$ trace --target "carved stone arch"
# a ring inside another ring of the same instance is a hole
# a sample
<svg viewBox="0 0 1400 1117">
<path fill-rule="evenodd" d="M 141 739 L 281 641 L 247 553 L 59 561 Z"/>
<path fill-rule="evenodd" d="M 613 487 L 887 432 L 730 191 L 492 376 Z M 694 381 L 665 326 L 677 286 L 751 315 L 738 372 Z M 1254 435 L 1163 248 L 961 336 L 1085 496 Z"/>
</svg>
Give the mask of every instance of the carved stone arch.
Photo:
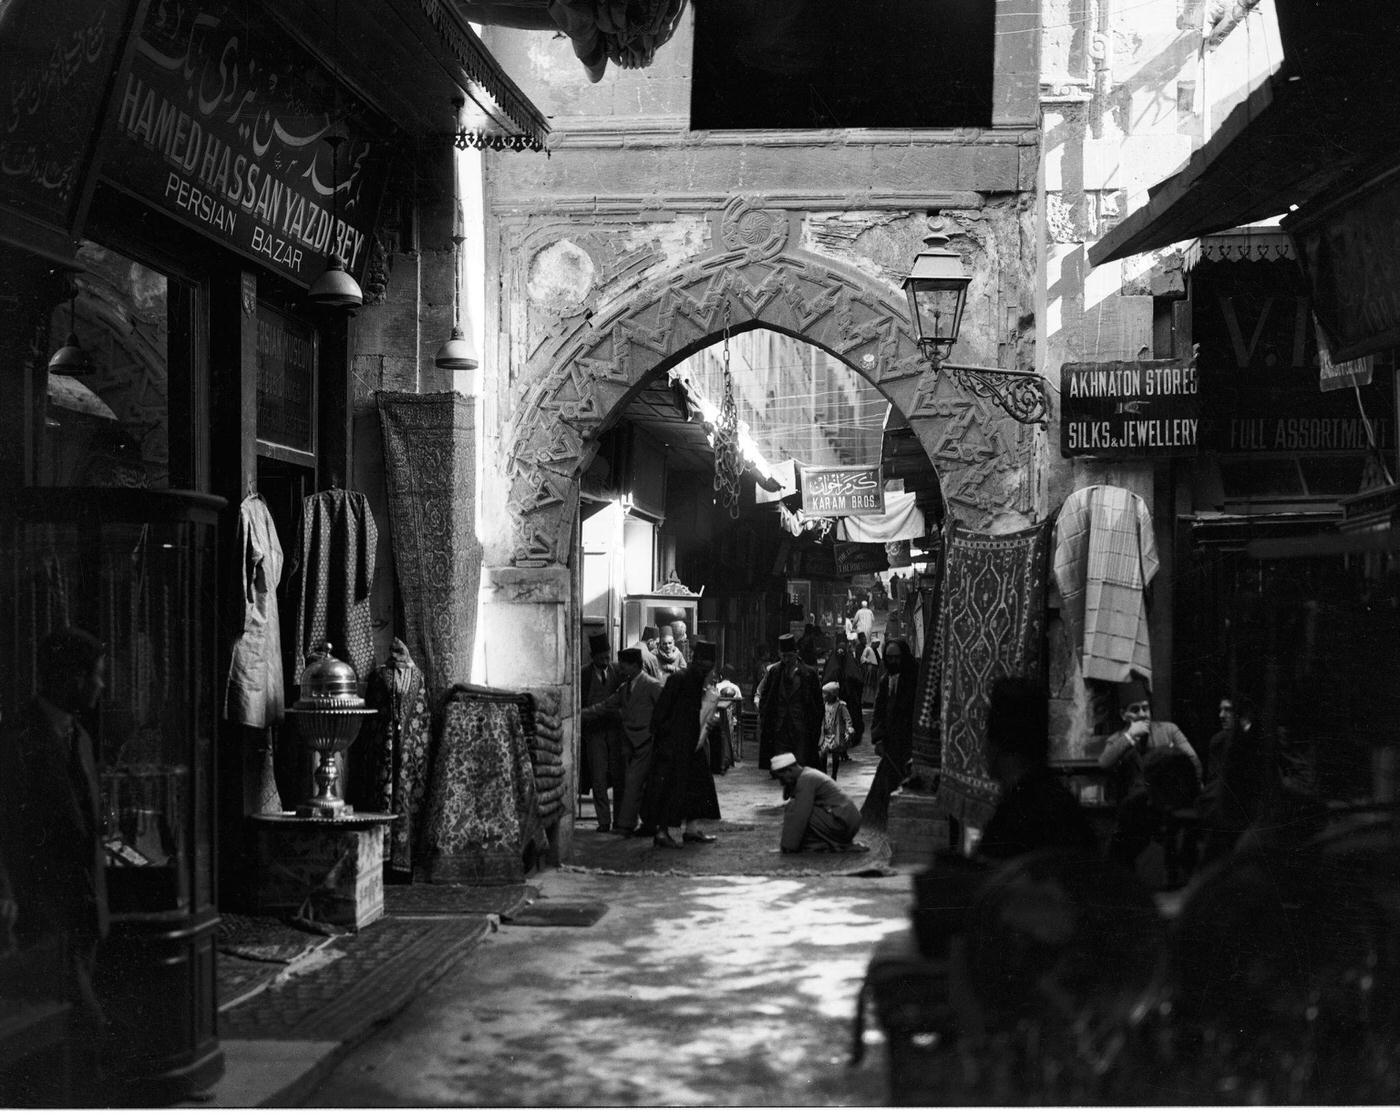
<svg viewBox="0 0 1400 1117">
<path fill-rule="evenodd" d="M 969 526 L 986 528 L 997 513 L 1025 514 L 1031 508 L 1028 437 L 985 401 L 959 392 L 949 381 L 931 372 L 920 356 L 903 303 L 884 281 L 792 246 L 785 227 L 792 218 L 753 219 L 753 207 L 731 202 L 721 220 L 713 254 L 691 261 L 655 282 L 604 305 L 590 317 L 562 320 L 531 356 L 525 382 L 533 385 L 517 409 L 515 425 L 508 438 L 509 503 L 516 533 L 513 562 L 568 563 L 581 476 L 597 450 L 595 438 L 611 413 L 656 370 L 721 338 L 727 304 L 733 328 L 768 328 L 801 338 L 832 353 L 862 374 L 906 415 L 938 473 L 948 513 Z"/>
</svg>

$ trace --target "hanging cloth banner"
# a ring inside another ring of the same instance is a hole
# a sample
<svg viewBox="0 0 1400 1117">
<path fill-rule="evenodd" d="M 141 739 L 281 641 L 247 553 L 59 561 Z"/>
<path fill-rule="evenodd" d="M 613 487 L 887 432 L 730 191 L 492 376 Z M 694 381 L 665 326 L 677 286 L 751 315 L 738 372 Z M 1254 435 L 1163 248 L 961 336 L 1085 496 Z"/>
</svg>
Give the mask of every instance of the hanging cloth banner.
<svg viewBox="0 0 1400 1117">
<path fill-rule="evenodd" d="M 803 465 L 800 469 L 802 492 L 802 512 L 809 516 L 846 516 L 884 513 L 885 508 L 881 467 L 877 465 L 846 467 L 813 467 Z"/>
<path fill-rule="evenodd" d="M 792 458 L 775 463 L 770 466 L 769 475 L 780 483 L 780 488 L 776 491 L 769 491 L 758 485 L 754 486 L 755 503 L 765 503 L 779 501 L 786 497 L 796 495 L 798 491 L 796 475 L 796 463 Z"/>
<path fill-rule="evenodd" d="M 862 543 L 886 543 L 901 540 L 913 540 L 926 535 L 925 514 L 917 507 L 914 493 L 885 493 L 883 514 L 847 515 L 838 523 L 837 540 Z"/>
</svg>

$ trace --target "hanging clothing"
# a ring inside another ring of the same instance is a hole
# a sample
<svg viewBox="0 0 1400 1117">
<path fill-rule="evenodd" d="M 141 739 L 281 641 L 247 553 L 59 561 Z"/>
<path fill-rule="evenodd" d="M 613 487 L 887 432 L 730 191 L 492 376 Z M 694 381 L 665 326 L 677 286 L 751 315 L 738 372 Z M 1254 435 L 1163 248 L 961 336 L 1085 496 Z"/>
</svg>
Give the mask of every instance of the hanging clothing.
<svg viewBox="0 0 1400 1117">
<path fill-rule="evenodd" d="M 1126 681 L 1134 671 L 1151 683 L 1152 669 L 1145 592 L 1159 567 L 1150 514 L 1142 497 L 1117 486 L 1097 485 L 1074 491 L 1065 501 L 1056 520 L 1053 572 L 1063 600 L 1062 614 L 1081 665 L 1082 676 L 1112 682 Z"/>
<path fill-rule="evenodd" d="M 311 649 L 323 641 L 329 641 L 335 656 L 353 665 L 360 679 L 366 681 L 374 665 L 369 595 L 374 576 L 377 527 L 365 494 L 333 488 L 305 498 L 303 510 L 300 581 L 296 629 L 298 662 L 304 662 Z"/>
<path fill-rule="evenodd" d="M 277 590 L 283 571 L 284 555 L 270 511 L 260 494 L 252 494 L 241 503 L 239 511 L 238 544 L 243 605 L 243 629 L 233 648 L 225 699 L 224 716 L 235 723 L 263 729 L 282 720 L 286 703 Z"/>
<path fill-rule="evenodd" d="M 383 855 L 392 869 L 407 872 L 413 869 L 413 854 L 421 827 L 429 772 L 431 725 L 424 675 L 412 658 L 404 641 L 395 638 L 389 659 L 370 674 L 365 696 L 366 705 L 378 711 L 351 748 L 349 801 L 361 810 L 395 813 Z"/>
</svg>

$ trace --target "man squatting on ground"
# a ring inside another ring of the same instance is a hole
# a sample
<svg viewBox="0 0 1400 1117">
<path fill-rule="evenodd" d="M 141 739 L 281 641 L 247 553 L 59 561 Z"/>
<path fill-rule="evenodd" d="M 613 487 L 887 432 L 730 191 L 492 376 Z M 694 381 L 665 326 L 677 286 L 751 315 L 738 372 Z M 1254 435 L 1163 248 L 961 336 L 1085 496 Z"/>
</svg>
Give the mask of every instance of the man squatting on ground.
<svg viewBox="0 0 1400 1117">
<path fill-rule="evenodd" d="M 769 771 L 782 783 L 786 802 L 780 845 L 782 852 L 793 853 L 811 850 L 828 850 L 843 851 L 853 848 L 855 836 L 861 825 L 860 810 L 830 776 L 815 768 L 802 767 L 793 753 L 782 753 L 772 758 Z"/>
</svg>

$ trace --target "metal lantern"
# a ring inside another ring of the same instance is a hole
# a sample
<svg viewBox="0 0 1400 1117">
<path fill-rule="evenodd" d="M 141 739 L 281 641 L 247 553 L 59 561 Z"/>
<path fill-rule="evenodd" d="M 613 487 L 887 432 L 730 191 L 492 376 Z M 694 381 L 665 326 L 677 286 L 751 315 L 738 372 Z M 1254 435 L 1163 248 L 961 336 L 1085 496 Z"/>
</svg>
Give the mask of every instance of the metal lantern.
<svg viewBox="0 0 1400 1117">
<path fill-rule="evenodd" d="M 317 755 L 318 763 L 315 771 L 316 793 L 297 808 L 298 818 L 337 818 L 355 814 L 354 809 L 339 796 L 341 757 L 357 737 L 365 719 L 378 711 L 367 707 L 358 695 L 358 677 L 352 666 L 334 657 L 330 643 L 321 643 L 314 649 L 300 679 L 301 695 L 287 715 L 295 724 L 304 747 Z"/>
<path fill-rule="evenodd" d="M 948 356 L 958 336 L 970 278 L 964 269 L 962 258 L 956 251 L 946 247 L 949 237 L 941 230 L 941 221 L 924 239 L 925 249 L 919 253 L 903 285 L 909 300 L 911 317 L 920 349 L 924 356 L 936 365 Z"/>
</svg>

